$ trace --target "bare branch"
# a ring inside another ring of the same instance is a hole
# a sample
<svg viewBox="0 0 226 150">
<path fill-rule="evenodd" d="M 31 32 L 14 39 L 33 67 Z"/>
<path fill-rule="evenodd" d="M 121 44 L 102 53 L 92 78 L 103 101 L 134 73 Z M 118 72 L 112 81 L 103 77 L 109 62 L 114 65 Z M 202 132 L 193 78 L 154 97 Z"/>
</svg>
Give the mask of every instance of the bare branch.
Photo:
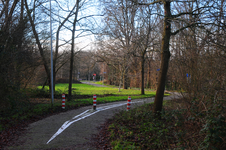
<svg viewBox="0 0 226 150">
<path fill-rule="evenodd" d="M 105 16 L 103 15 L 88 15 L 90 16 L 85 16 L 77 20 L 79 21 L 86 18 L 99 16 Z"/>
<path fill-rule="evenodd" d="M 175 35 L 181 31 L 183 31 L 183 30 L 188 28 L 191 27 L 195 26 L 196 25 L 200 23 L 194 23 L 189 25 L 188 25 L 181 28 L 174 32 L 171 32 L 171 35 Z"/>
<path fill-rule="evenodd" d="M 146 5 L 147 6 L 155 4 L 160 3 L 163 1 L 161 0 L 157 0 L 153 2 L 149 3 L 140 3 L 136 1 L 138 0 L 132 0 L 133 3 L 137 5 Z"/>
</svg>

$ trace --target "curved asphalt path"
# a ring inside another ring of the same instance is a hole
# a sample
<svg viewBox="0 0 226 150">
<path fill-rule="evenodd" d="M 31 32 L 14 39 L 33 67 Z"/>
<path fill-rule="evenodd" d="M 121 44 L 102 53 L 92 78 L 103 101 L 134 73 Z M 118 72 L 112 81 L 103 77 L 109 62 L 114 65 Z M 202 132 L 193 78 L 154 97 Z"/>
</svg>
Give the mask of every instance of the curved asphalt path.
<svg viewBox="0 0 226 150">
<path fill-rule="evenodd" d="M 72 110 L 55 115 L 49 117 L 31 124 L 29 126 L 26 133 L 20 137 L 18 141 L 16 146 L 7 147 L 6 149 L 19 150 L 30 150 L 57 149 L 64 150 L 62 149 L 83 150 L 96 150 L 89 144 L 92 134 L 98 134 L 97 126 L 98 127 L 106 121 L 104 120 L 111 118 L 113 115 L 121 110 L 126 110 L 126 101 L 122 101 L 120 102 L 115 102 L 97 105 L 97 111 L 93 111 L 91 106 L 82 107 L 78 109 Z M 149 103 L 154 101 L 154 98 L 146 98 L 144 99 L 138 99 L 132 100 L 131 108 L 141 105 L 145 103 Z M 170 100 L 180 98 L 179 94 L 173 94 L 172 92 L 172 96 L 164 97 L 164 100 Z M 60 133 L 57 136 L 57 132 Z M 97 99 L 98 102 L 98 96 Z"/>
</svg>

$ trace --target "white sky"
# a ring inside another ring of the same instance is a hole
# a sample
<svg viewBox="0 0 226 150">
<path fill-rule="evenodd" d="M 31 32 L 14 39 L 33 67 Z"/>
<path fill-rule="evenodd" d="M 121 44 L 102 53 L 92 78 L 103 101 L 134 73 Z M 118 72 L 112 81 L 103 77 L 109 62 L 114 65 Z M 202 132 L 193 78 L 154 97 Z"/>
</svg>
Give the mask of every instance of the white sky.
<svg viewBox="0 0 226 150">
<path fill-rule="evenodd" d="M 84 35 L 90 34 L 89 36 L 77 38 L 75 39 L 75 43 L 77 47 L 82 48 L 86 46 L 87 46 L 87 47 L 83 50 L 90 50 L 94 47 L 92 47 L 92 42 L 96 41 L 95 40 L 94 34 L 93 36 L 90 31 L 83 34 Z M 97 11 L 97 6 L 94 6 L 97 4 L 96 0 L 86 0 L 88 5 L 83 6 L 86 8 L 82 8 L 79 13 L 78 18 L 78 19 L 82 17 L 80 16 L 95 15 L 101 13 Z M 71 31 L 64 29 L 64 30 L 60 32 L 60 38 L 64 38 L 66 40 L 70 40 L 72 35 Z M 75 0 L 69 0 L 70 4 L 69 7 L 70 11 L 72 9 L 75 2 Z M 77 25 L 76 28 L 76 30 L 79 30 L 80 28 L 81 27 Z M 80 32 L 76 32 L 75 36 L 77 36 L 79 33 Z M 66 15 L 66 12 L 64 17 L 65 17 L 69 14 L 67 13 Z M 71 21 L 73 21 L 74 18 L 72 17 Z M 64 2 L 66 1 L 63 1 L 62 4 L 62 6 Z M 62 43 L 63 43 L 63 41 L 59 42 Z M 65 25 L 67 25 L 66 23 Z M 53 36 L 55 36 L 54 34 Z M 88 46 L 86 45 L 90 45 Z"/>
</svg>

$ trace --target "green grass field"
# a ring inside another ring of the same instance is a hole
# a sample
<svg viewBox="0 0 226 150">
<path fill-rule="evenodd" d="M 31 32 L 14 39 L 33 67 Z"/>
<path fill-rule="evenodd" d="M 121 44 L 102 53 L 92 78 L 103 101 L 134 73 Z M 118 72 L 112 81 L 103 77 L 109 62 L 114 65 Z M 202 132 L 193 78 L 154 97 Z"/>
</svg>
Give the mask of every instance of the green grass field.
<svg viewBox="0 0 226 150">
<path fill-rule="evenodd" d="M 140 90 L 130 89 L 121 89 L 121 92 L 118 92 L 118 88 L 106 87 L 96 87 L 91 85 L 83 84 L 73 84 L 72 87 L 73 93 L 81 95 L 94 95 L 92 94 L 103 95 L 109 94 L 118 95 L 124 95 L 129 96 L 136 95 L 140 95 Z M 67 94 L 68 92 L 68 84 L 56 84 L 56 86 L 55 88 L 58 93 L 63 93 Z M 149 95 L 153 95 L 156 93 L 152 91 L 145 91 L 145 94 Z M 47 90 L 49 89 L 46 85 L 45 89 Z M 41 88 L 41 86 L 37 87 L 40 88 Z"/>
<path fill-rule="evenodd" d="M 55 99 L 54 103 L 55 104 L 51 105 L 51 98 L 45 98 L 47 99 L 45 103 L 39 103 L 39 100 L 42 100 L 43 96 L 49 96 L 48 87 L 46 86 L 44 90 L 41 90 L 42 87 L 40 86 L 35 89 L 27 89 L 27 91 L 33 99 L 29 103 L 23 102 L 15 101 L 15 106 L 13 110 L 5 110 L 4 116 L 0 117 L 0 132 L 11 126 L 15 123 L 15 117 L 18 123 L 25 120 L 28 120 L 37 116 L 41 117 L 45 116 L 49 114 L 55 113 L 68 110 L 78 108 L 83 106 L 92 105 L 93 102 L 92 95 L 95 94 L 97 95 L 97 104 L 118 101 L 126 101 L 130 95 L 132 100 L 134 99 L 152 97 L 156 96 L 154 91 L 145 91 L 145 95 L 140 95 L 140 90 L 132 89 L 121 89 L 121 92 L 118 92 L 118 88 L 113 86 L 107 87 L 96 87 L 91 85 L 83 84 L 73 84 L 73 95 L 79 95 L 78 98 L 74 98 L 71 102 L 66 100 L 66 105 L 65 110 L 61 110 L 62 103 L 58 96 L 64 93 L 67 94 L 68 92 L 68 84 L 56 84 L 56 91 L 55 93 L 58 99 Z M 88 98 L 84 95 L 89 95 Z M 13 120 L 13 123 L 10 121 Z M 8 122 L 9 123 L 3 123 Z"/>
</svg>

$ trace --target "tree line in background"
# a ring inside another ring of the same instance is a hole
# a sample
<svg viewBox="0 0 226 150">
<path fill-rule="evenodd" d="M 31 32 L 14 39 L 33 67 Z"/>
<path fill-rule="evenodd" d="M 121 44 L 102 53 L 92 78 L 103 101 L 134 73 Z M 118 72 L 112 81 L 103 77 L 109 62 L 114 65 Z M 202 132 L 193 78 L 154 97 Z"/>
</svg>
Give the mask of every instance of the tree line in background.
<svg viewBox="0 0 226 150">
<path fill-rule="evenodd" d="M 225 38 L 226 24 L 226 2 L 223 0 L 210 1 L 198 0 L 191 1 L 187 0 L 182 1 L 160 0 L 147 1 L 143 0 L 139 1 L 135 0 L 101 0 L 105 16 L 103 20 L 104 24 L 101 33 L 98 38 L 99 41 L 97 51 L 98 58 L 106 63 L 108 67 L 108 73 L 109 83 L 122 85 L 125 89 L 129 86 L 135 87 L 139 86 L 141 89 L 141 94 L 144 94 L 144 87 L 157 89 L 156 94 L 154 112 L 161 111 L 162 107 L 163 94 L 166 87 L 188 92 L 189 100 L 194 99 L 210 99 L 219 96 L 221 99 L 225 92 L 225 88 L 226 56 L 225 52 L 226 44 Z"/>
<path fill-rule="evenodd" d="M 207 99 L 213 97 L 213 101 L 225 94 L 226 50 L 226 5 L 224 0 L 192 0 L 176 1 L 162 0 L 99 0 L 101 12 L 103 16 L 95 20 L 95 15 L 86 10 L 93 5 L 93 1 L 77 0 L 73 4 L 68 1 L 52 1 L 52 15 L 54 38 L 53 43 L 54 47 L 53 60 L 53 84 L 57 83 L 60 78 L 69 83 L 69 98 L 71 97 L 72 85 L 73 79 L 83 79 L 92 80 L 92 74 L 97 74 L 96 79 L 101 79 L 110 84 L 119 86 L 119 92 L 121 88 L 136 87 L 141 88 L 141 94 L 145 94 L 145 88 L 157 89 L 157 94 L 155 102 L 155 111 L 161 111 L 163 95 L 165 89 L 186 91 L 188 99 Z M 7 106 L 14 108 L 15 102 L 21 98 L 21 93 L 24 89 L 39 85 L 47 85 L 51 88 L 50 56 L 49 1 L 45 0 L 40 1 L 14 0 L 2 0 L 0 7 L 0 82 L 1 80 L 0 89 L 1 103 L 7 102 Z M 91 51 L 85 51 L 80 47 L 76 47 L 76 42 L 79 37 L 88 35 L 93 32 L 97 40 L 90 46 L 94 49 Z M 66 30 L 71 38 L 65 37 Z"/>
</svg>

